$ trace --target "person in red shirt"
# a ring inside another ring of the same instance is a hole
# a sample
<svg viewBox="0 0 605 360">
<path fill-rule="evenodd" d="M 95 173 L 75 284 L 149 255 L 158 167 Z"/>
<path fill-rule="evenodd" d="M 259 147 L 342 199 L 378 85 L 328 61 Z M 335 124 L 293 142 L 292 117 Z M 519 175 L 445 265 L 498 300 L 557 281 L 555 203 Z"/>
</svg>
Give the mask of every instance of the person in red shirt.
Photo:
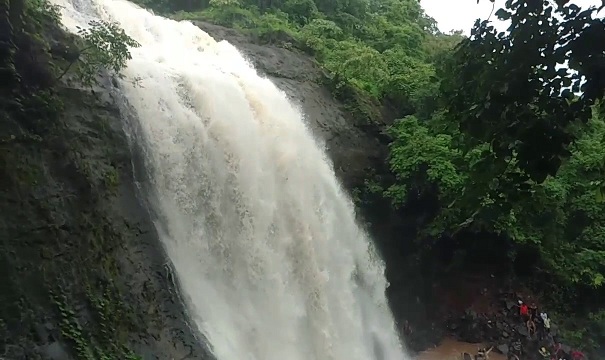
<svg viewBox="0 0 605 360">
<path fill-rule="evenodd" d="M 528 337 L 532 335 L 532 320 L 529 311 L 529 307 L 523 301 L 519 300 L 519 312 L 521 317 L 527 328 L 528 333 Z"/>
<path fill-rule="evenodd" d="M 529 312 L 529 308 L 523 301 L 519 300 L 519 302 L 520 314 L 524 322 L 527 322 L 530 318 Z"/>
<path fill-rule="evenodd" d="M 581 352 L 577 350 L 573 350 L 571 353 L 571 356 L 573 360 L 581 360 L 585 359 L 585 355 Z"/>
</svg>

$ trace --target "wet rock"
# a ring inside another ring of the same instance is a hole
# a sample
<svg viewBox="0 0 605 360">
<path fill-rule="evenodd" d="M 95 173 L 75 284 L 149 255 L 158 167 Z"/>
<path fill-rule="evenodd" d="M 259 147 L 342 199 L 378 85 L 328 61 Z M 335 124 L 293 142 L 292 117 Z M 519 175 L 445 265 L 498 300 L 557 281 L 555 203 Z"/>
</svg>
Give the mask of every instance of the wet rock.
<svg viewBox="0 0 605 360">
<path fill-rule="evenodd" d="M 510 310 L 514 307 L 516 303 L 514 301 L 510 300 L 507 300 L 505 301 L 506 305 L 506 309 Z"/>
<path fill-rule="evenodd" d="M 516 354 L 523 360 L 542 360 L 539 354 L 538 349 L 542 346 L 548 348 L 552 348 L 553 344 L 559 342 L 559 339 L 552 337 L 552 332 L 545 337 L 534 336 L 529 337 L 526 325 L 518 315 L 516 311 L 501 310 L 488 316 L 483 314 L 479 315 L 468 309 L 464 313 L 457 317 L 451 316 L 448 320 L 448 329 L 453 332 L 453 336 L 460 341 L 489 343 L 494 344 L 496 351 L 505 355 Z M 561 354 L 565 353 L 569 354 L 572 349 L 562 343 Z M 501 300 L 502 307 L 507 307 L 506 302 Z M 539 332 L 542 324 L 536 323 Z M 510 316 L 504 316 L 506 312 Z M 510 301 L 509 305 L 514 302 Z"/>
<path fill-rule="evenodd" d="M 46 345 L 42 347 L 41 352 L 47 359 L 52 360 L 70 360 L 68 353 L 63 345 L 58 342 L 53 342 L 53 343 Z"/>
<path fill-rule="evenodd" d="M 37 341 L 41 343 L 44 343 L 48 341 L 50 336 L 49 332 L 46 327 L 42 324 L 39 324 L 39 323 L 34 325 L 34 330 L 36 334 Z"/>
<path fill-rule="evenodd" d="M 515 327 L 515 329 L 517 332 L 519 334 L 526 337 L 530 335 L 529 334 L 525 325 L 526 324 L 520 324 Z"/>
<path fill-rule="evenodd" d="M 507 344 L 501 344 L 496 347 L 496 348 L 499 352 L 505 355 L 507 355 L 509 351 L 509 348 Z"/>
<path fill-rule="evenodd" d="M 556 325 L 552 325 L 551 329 L 550 330 L 550 334 L 553 336 L 558 336 L 559 334 L 558 327 Z"/>
<path fill-rule="evenodd" d="M 20 346 L 10 344 L 5 346 L 4 345 L 2 357 L 0 357 L 0 359 L 6 358 L 7 360 L 10 359 L 25 359 L 26 357 L 24 349 Z"/>
</svg>

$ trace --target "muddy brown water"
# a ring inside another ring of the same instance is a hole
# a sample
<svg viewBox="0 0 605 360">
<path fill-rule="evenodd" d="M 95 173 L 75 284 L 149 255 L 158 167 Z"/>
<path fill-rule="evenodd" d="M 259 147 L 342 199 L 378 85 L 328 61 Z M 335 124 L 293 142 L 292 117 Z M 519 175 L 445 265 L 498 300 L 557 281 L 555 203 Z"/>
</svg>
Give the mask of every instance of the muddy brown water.
<svg viewBox="0 0 605 360">
<path fill-rule="evenodd" d="M 461 342 L 450 339 L 445 339 L 435 348 L 424 351 L 417 356 L 415 360 L 458 360 L 462 359 L 461 355 L 463 352 L 467 352 L 472 355 L 476 354 L 478 349 L 484 345 L 482 344 L 476 344 Z M 506 360 L 505 356 L 494 351 L 489 354 L 489 360 Z"/>
</svg>

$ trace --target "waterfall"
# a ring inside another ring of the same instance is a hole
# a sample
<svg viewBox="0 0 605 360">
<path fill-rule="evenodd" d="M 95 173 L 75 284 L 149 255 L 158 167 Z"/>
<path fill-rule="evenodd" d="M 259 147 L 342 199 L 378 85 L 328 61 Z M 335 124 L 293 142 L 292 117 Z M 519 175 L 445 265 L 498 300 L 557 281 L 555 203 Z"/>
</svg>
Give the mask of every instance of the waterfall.
<svg viewBox="0 0 605 360">
<path fill-rule="evenodd" d="M 324 150 L 306 126 L 304 116 L 271 81 L 260 76 L 236 48 L 224 41 L 218 42 L 190 22 L 178 22 L 159 17 L 124 0 L 52 0 L 62 6 L 63 24 L 73 33 L 95 18 L 116 22 L 143 46 L 132 50 L 133 59 L 129 63 L 119 87 L 136 113 L 140 135 L 134 139 L 143 152 L 151 190 L 149 196 L 154 211 L 159 216 L 156 225 L 165 249 L 173 264 L 192 322 L 207 339 L 214 355 L 219 360 L 408 360 L 400 343 L 385 295 L 386 283 L 383 264 L 376 254 L 367 235 L 356 223 L 353 205 L 340 186 Z"/>
</svg>

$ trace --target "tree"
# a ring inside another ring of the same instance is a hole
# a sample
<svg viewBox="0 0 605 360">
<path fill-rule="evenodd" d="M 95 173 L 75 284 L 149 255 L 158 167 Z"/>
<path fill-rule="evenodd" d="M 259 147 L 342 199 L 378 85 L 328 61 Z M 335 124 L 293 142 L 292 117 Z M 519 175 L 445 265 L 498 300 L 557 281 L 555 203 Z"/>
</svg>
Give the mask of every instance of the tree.
<svg viewBox="0 0 605 360">
<path fill-rule="evenodd" d="M 568 146 L 575 138 L 568 128 L 575 120 L 586 122 L 590 117 L 590 107 L 603 96 L 605 85 L 605 21 L 594 17 L 595 7 L 583 10 L 574 5 L 556 7 L 547 0 L 508 0 L 505 7 L 495 13 L 500 19 L 512 21 L 507 33 L 498 33 L 489 21 L 477 22 L 471 32 L 471 36 L 458 46 L 454 57 L 444 75 L 447 80 L 443 82 L 444 102 L 446 109 L 457 116 L 461 130 L 470 134 L 466 139 L 468 149 L 482 142 L 490 143 L 497 157 L 496 161 L 504 163 L 515 153 L 526 175 L 539 182 L 544 181 L 548 175 L 553 175 L 569 155 Z M 562 67 L 567 62 L 569 69 Z"/>
<path fill-rule="evenodd" d="M 121 71 L 132 57 L 129 49 L 138 47 L 141 45 L 126 34 L 117 24 L 104 21 L 93 20 L 89 23 L 90 27 L 86 28 L 79 28 L 78 33 L 84 41 L 84 46 L 78 50 L 71 59 L 70 63 L 59 77 L 60 80 L 70 69 L 74 64 L 78 64 L 77 74 L 81 82 L 89 86 L 96 83 L 98 75 L 102 69 L 107 69 L 111 70 L 120 77 L 122 76 Z"/>
<path fill-rule="evenodd" d="M 141 46 L 136 41 L 126 34 L 118 24 L 105 21 L 92 20 L 87 28 L 78 28 L 78 34 L 82 40 L 80 46 L 74 49 L 63 49 L 61 56 L 67 60 L 68 64 L 56 80 L 63 78 L 76 64 L 76 74 L 81 82 L 86 85 L 93 85 L 102 69 L 109 69 L 121 77 L 121 70 L 127 65 L 127 61 L 131 59 L 130 48 L 135 48 Z M 60 8 L 46 0 L 30 0 L 26 2 L 26 8 L 22 11 L 27 11 L 28 19 L 41 29 L 48 22 L 57 24 L 61 21 Z"/>
<path fill-rule="evenodd" d="M 593 107 L 593 114 L 585 126 L 576 126 L 572 131 L 576 140 L 570 147 L 570 157 L 559 169 L 557 174 L 540 183 L 531 180 L 519 181 L 524 175 L 520 163 L 515 156 L 509 161 L 507 169 L 501 171 L 494 163 L 495 154 L 488 143 L 479 144 L 469 151 L 464 149 L 464 134 L 449 125 L 456 120 L 445 113 L 437 113 L 429 121 L 421 123 L 414 117 L 408 117 L 396 123 L 390 130 L 394 140 L 391 145 L 390 166 L 397 180 L 384 194 L 398 207 L 407 202 L 410 197 L 435 198 L 438 205 L 435 214 L 421 231 L 422 239 L 433 239 L 443 236 L 454 236 L 461 231 L 487 233 L 513 242 L 514 248 L 531 247 L 539 254 L 539 262 L 535 265 L 556 276 L 562 284 L 579 284 L 592 287 L 605 286 L 605 205 L 594 196 L 593 182 L 601 179 L 605 170 L 605 122 L 599 110 Z"/>
</svg>

